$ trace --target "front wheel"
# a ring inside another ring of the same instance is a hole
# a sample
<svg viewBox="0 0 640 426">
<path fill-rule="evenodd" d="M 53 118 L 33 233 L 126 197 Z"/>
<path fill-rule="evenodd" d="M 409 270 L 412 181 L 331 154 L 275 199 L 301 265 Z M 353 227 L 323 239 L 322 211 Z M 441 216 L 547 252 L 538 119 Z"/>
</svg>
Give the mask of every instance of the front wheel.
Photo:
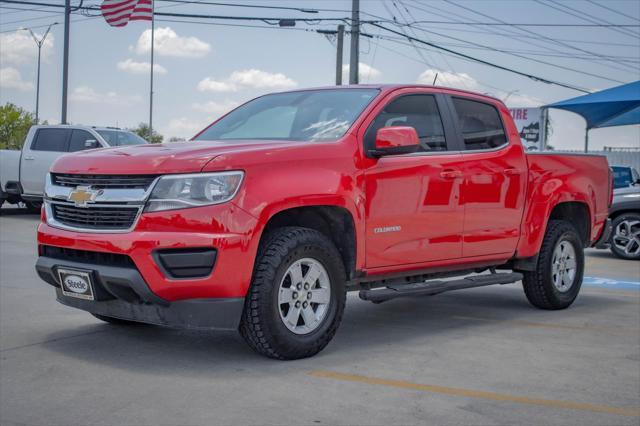
<svg viewBox="0 0 640 426">
<path fill-rule="evenodd" d="M 530 303 L 538 308 L 552 310 L 564 309 L 571 305 L 579 293 L 583 279 L 584 267 L 584 255 L 582 242 L 574 227 L 569 222 L 558 220 L 551 220 L 548 225 L 539 255 L 536 270 L 524 273 L 523 285 L 526 296 Z"/>
<path fill-rule="evenodd" d="M 640 259 L 640 213 L 626 213 L 619 216 L 613 221 L 612 226 L 613 231 L 611 236 L 610 243 L 611 251 L 617 256 L 623 259 L 636 260 Z"/>
<path fill-rule="evenodd" d="M 246 297 L 244 310 L 240 326 L 240 333 L 254 350 L 267 357 L 284 360 L 298 359 L 313 356 L 324 348 L 334 336 L 341 320 L 346 301 L 345 272 L 339 252 L 331 241 L 318 231 L 297 227 L 285 227 L 277 230 L 268 237 L 258 256 L 250 289 Z"/>
</svg>

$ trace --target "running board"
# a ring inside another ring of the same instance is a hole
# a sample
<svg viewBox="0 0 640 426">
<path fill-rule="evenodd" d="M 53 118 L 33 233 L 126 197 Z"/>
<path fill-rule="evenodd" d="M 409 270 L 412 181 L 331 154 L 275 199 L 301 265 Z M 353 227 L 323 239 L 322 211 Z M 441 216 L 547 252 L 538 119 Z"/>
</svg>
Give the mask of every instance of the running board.
<svg viewBox="0 0 640 426">
<path fill-rule="evenodd" d="M 360 290 L 359 297 L 363 300 L 370 301 L 374 303 L 381 303 L 385 301 L 401 297 L 420 296 L 430 296 L 450 291 L 499 284 L 507 284 L 514 283 L 523 279 L 522 273 L 511 272 L 513 273 L 496 273 L 484 275 L 479 275 L 467 277 L 463 279 L 448 281 L 439 280 L 389 286 L 383 289 L 373 290 Z"/>
</svg>

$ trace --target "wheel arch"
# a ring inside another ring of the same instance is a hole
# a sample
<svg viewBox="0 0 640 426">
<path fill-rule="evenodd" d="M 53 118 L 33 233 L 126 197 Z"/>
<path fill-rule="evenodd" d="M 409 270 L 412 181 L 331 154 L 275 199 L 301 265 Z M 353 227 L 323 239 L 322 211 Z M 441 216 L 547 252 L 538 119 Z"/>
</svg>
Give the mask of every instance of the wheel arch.
<svg viewBox="0 0 640 426">
<path fill-rule="evenodd" d="M 316 230 L 326 236 L 334 243 L 340 254 L 347 274 L 346 279 L 351 280 L 356 275 L 356 260 L 357 246 L 355 222 L 351 213 L 347 208 L 334 205 L 307 205 L 282 209 L 271 215 L 263 228 L 260 239 L 260 246 L 266 243 L 273 230 L 287 226 L 298 226 Z"/>
<path fill-rule="evenodd" d="M 578 201 L 570 201 L 557 203 L 550 213 L 547 222 L 547 227 L 550 220 L 563 220 L 572 224 L 576 229 L 580 238 L 583 243 L 584 247 L 589 247 L 591 240 L 592 219 L 589 207 L 586 203 Z"/>
</svg>

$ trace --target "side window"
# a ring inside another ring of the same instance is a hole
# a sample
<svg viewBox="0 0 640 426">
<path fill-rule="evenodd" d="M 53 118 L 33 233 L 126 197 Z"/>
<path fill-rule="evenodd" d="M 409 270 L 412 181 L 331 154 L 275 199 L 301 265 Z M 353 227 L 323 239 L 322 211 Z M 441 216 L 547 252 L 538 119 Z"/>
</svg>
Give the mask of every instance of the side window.
<svg viewBox="0 0 640 426">
<path fill-rule="evenodd" d="M 508 142 L 498 111 L 494 106 L 481 102 L 466 99 L 456 98 L 452 98 L 453 103 L 457 114 L 464 140 L 465 150 L 478 150 L 495 148 L 506 144 Z"/>
<path fill-rule="evenodd" d="M 31 146 L 31 150 L 42 151 L 67 152 L 67 144 L 71 130 L 67 129 L 53 128 L 44 128 L 37 131 L 35 138 Z"/>
<path fill-rule="evenodd" d="M 435 97 L 431 95 L 406 95 L 395 99 L 388 104 L 384 108 L 370 125 L 365 134 L 365 146 L 372 149 L 375 144 L 376 133 L 381 128 L 395 126 L 409 126 L 414 128 L 418 134 L 422 152 L 443 151 L 447 149 L 442 120 L 437 105 Z"/>
<path fill-rule="evenodd" d="M 92 134 L 84 130 L 73 130 L 72 133 L 69 146 L 69 152 L 74 152 L 83 150 L 96 148 L 96 146 L 87 147 L 84 143 L 88 140 L 92 140 L 94 141 L 97 139 Z"/>
</svg>

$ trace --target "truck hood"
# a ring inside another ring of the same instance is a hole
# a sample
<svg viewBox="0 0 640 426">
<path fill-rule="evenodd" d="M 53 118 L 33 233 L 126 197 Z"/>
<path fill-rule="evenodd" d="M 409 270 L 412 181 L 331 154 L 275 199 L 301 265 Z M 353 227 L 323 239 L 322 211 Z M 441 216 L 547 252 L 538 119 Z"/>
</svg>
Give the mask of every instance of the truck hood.
<svg viewBox="0 0 640 426">
<path fill-rule="evenodd" d="M 52 166 L 51 171 L 58 173 L 123 174 L 158 174 L 199 172 L 209 161 L 218 156 L 226 154 L 273 149 L 285 145 L 291 145 L 293 142 L 265 141 L 198 141 L 140 145 L 124 147 L 108 148 L 84 151 L 62 156 Z"/>
</svg>

